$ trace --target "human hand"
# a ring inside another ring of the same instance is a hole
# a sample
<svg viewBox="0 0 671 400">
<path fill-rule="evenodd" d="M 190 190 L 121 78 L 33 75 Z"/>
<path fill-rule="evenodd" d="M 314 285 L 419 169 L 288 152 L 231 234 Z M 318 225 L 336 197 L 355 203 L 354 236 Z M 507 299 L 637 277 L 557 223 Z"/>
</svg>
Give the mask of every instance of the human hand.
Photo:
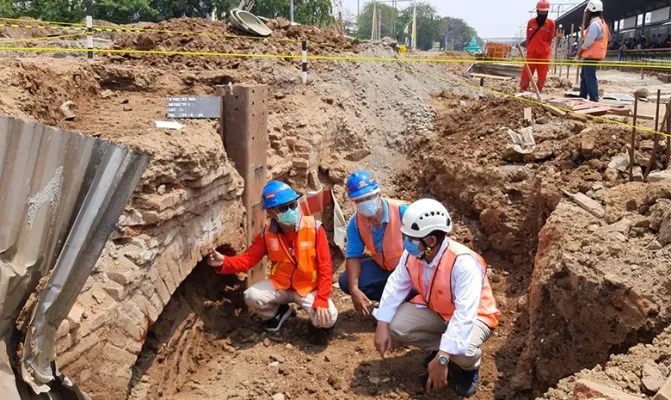
<svg viewBox="0 0 671 400">
<path fill-rule="evenodd" d="M 330 317 L 329 312 L 327 308 L 326 308 L 319 307 L 314 310 L 316 317 L 317 322 L 320 328 L 324 328 L 328 326 L 330 321 L 329 322 Z"/>
<path fill-rule="evenodd" d="M 386 352 L 391 350 L 392 346 L 392 342 L 391 337 L 389 330 L 389 324 L 384 322 L 378 322 L 378 323 L 374 339 L 375 347 L 378 352 L 383 359 Z"/>
<path fill-rule="evenodd" d="M 207 262 L 209 266 L 214 268 L 218 268 L 222 266 L 224 261 L 224 255 L 215 250 L 208 255 Z"/>
<path fill-rule="evenodd" d="M 440 364 L 438 359 L 442 353 L 442 355 L 447 355 L 440 351 L 433 360 L 429 363 L 428 368 L 428 379 L 426 385 L 426 391 L 429 392 L 433 389 L 438 390 L 446 386 L 447 384 L 448 370 L 447 365 L 444 366 Z"/>
<path fill-rule="evenodd" d="M 359 288 L 355 288 L 357 289 L 351 290 L 351 296 L 354 307 L 356 311 L 360 314 L 364 316 L 369 316 L 370 312 L 368 307 L 370 306 L 371 302 L 363 292 Z"/>
</svg>

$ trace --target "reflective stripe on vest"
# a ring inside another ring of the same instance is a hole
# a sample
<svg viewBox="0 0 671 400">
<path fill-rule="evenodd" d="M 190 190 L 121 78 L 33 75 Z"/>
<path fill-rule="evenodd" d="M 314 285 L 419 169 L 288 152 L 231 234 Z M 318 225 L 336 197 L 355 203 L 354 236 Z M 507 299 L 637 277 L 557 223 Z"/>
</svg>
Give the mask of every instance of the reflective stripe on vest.
<svg viewBox="0 0 671 400">
<path fill-rule="evenodd" d="M 317 282 L 316 237 L 316 233 L 319 223 L 311 216 L 301 216 L 301 220 L 298 228 L 295 252 L 297 256 L 292 255 L 284 234 L 278 233 L 278 227 L 275 220 L 265 225 L 264 234 L 268 257 L 272 264 L 269 276 L 276 290 L 287 289 L 295 290 L 302 298 L 316 289 Z"/>
<path fill-rule="evenodd" d="M 598 39 L 587 49 L 583 51 L 582 56 L 583 59 L 600 60 L 604 60 L 606 56 L 609 37 L 609 30 L 608 26 L 604 20 L 598 17 L 598 22 L 600 22 L 604 33 L 603 39 Z M 585 34 L 585 38 L 589 33 L 589 27 L 588 27 Z"/>
<path fill-rule="evenodd" d="M 440 315 L 446 321 L 450 320 L 455 310 L 454 300 L 451 290 L 451 283 L 452 269 L 458 257 L 475 257 L 482 267 L 483 279 L 483 284 L 478 311 L 478 319 L 494 330 L 499 324 L 500 312 L 497 308 L 490 284 L 486 275 L 486 263 L 482 257 L 467 247 L 454 241 L 450 241 L 448 246 L 437 266 L 433 278 L 429 284 L 428 290 L 424 287 L 423 274 L 423 268 L 419 259 L 408 255 L 406 266 L 414 284 L 419 294 L 412 299 L 411 303 L 426 305 L 432 310 Z"/>
<path fill-rule="evenodd" d="M 401 231 L 401 227 L 402 223 L 400 213 L 400 206 L 404 205 L 409 203 L 391 199 L 382 199 L 388 203 L 388 211 L 389 221 L 385 228 L 382 246 L 383 250 L 383 254 L 378 254 L 375 247 L 372 230 L 372 225 L 368 219 L 357 212 L 356 222 L 358 230 L 367 252 L 370 253 L 375 261 L 383 270 L 392 271 L 396 268 L 404 251 L 403 244 L 403 239 Z"/>
</svg>

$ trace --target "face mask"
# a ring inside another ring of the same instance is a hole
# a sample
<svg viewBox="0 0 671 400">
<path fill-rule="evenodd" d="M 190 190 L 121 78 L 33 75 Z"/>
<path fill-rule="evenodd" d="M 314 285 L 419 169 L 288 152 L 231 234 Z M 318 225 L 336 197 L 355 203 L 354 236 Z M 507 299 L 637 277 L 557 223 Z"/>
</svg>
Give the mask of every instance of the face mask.
<svg viewBox="0 0 671 400">
<path fill-rule="evenodd" d="M 424 254 L 419 250 L 418 243 L 412 242 L 409 238 L 405 237 L 403 241 L 403 245 L 405 250 L 412 256 L 417 257 L 415 258 L 420 258 Z"/>
<path fill-rule="evenodd" d="M 366 217 L 371 217 L 375 216 L 379 209 L 379 203 L 377 198 L 362 202 L 357 204 L 357 209 L 360 213 Z"/>
<path fill-rule="evenodd" d="M 548 16 L 547 14 L 544 15 L 538 14 L 536 19 L 539 26 L 542 26 L 546 20 Z"/>
<path fill-rule="evenodd" d="M 284 225 L 288 226 L 295 225 L 298 219 L 299 214 L 298 209 L 288 209 L 288 210 L 283 213 L 282 213 L 277 216 L 278 220 L 278 222 Z"/>
</svg>

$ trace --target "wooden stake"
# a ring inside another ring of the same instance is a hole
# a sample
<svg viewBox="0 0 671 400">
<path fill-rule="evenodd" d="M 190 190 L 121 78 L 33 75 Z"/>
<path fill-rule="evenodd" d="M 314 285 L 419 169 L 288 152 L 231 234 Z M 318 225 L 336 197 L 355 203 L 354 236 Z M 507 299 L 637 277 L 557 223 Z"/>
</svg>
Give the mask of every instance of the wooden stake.
<svg viewBox="0 0 671 400">
<path fill-rule="evenodd" d="M 629 173 L 629 181 L 632 182 L 633 180 L 633 169 L 635 158 L 635 149 L 636 129 L 638 109 L 639 96 L 635 96 L 634 112 L 632 129 L 631 142 L 630 154 Z"/>
<path fill-rule="evenodd" d="M 574 24 L 571 24 L 571 34 L 568 41 L 567 42 L 567 61 L 571 59 L 570 55 L 571 53 L 571 48 L 573 39 L 574 31 Z M 567 66 L 567 79 L 571 78 L 570 77 L 570 63 L 568 63 Z"/>
<path fill-rule="evenodd" d="M 649 159 L 645 173 L 643 179 L 644 182 L 647 181 L 647 178 L 654 166 L 659 142 L 659 134 L 655 134 L 653 147 L 652 154 Z M 657 102 L 655 118 L 655 131 L 659 131 L 659 114 L 660 108 L 661 90 L 657 90 Z M 665 124 L 667 117 L 669 109 L 668 104 L 666 112 L 663 122 L 663 126 Z"/>
<path fill-rule="evenodd" d="M 584 39 L 585 31 L 585 26 L 586 24 L 587 12 L 583 13 L 583 17 L 580 34 L 579 36 L 578 49 L 578 54 L 579 52 L 582 47 Z M 577 86 L 579 84 L 580 72 L 582 68 L 579 64 L 576 70 L 576 79 L 575 81 Z M 580 57 L 578 57 L 578 60 L 580 60 Z"/>
<path fill-rule="evenodd" d="M 525 60 L 524 67 L 526 70 L 530 78 L 530 82 L 532 85 L 536 94 L 538 101 L 542 101 L 542 97 L 529 67 Z M 524 57 L 524 53 L 519 43 L 517 45 L 518 52 Z"/>
<path fill-rule="evenodd" d="M 666 163 L 665 168 L 668 169 L 671 161 L 671 100 L 667 105 L 668 117 L 667 115 L 666 124 L 667 141 L 666 146 Z"/>
</svg>

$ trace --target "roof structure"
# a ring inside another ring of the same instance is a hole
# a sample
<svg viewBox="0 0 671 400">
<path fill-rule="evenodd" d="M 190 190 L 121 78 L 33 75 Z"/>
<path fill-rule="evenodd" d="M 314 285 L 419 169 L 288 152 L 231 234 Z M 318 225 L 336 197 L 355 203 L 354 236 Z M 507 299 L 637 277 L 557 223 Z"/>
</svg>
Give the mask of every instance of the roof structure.
<svg viewBox="0 0 671 400">
<path fill-rule="evenodd" d="M 604 15 L 606 20 L 610 22 L 628 18 L 656 10 L 669 5 L 669 0 L 603 0 L 604 6 Z M 583 14 L 587 3 L 585 0 L 556 20 L 557 25 L 562 24 L 565 30 L 570 29 L 571 24 L 574 24 L 577 31 L 582 23 Z"/>
</svg>

